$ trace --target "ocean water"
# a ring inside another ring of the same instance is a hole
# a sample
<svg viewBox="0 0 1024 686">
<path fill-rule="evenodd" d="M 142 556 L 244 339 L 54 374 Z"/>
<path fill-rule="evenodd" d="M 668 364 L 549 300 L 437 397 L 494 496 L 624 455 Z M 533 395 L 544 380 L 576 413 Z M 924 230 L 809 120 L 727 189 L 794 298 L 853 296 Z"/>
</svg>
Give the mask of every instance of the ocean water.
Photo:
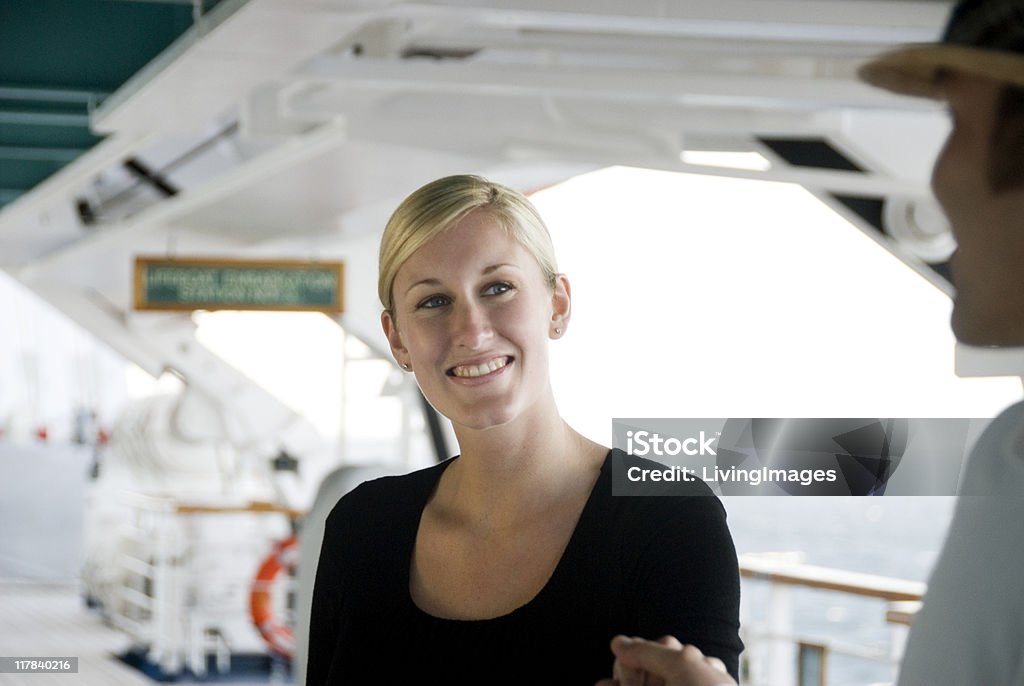
<svg viewBox="0 0 1024 686">
<path fill-rule="evenodd" d="M 943 543 L 955 505 L 955 497 L 842 497 L 772 498 L 735 496 L 723 499 L 738 554 L 761 553 L 796 553 L 806 564 L 916 581 L 926 581 Z M 795 589 L 791 594 L 794 632 L 802 639 L 825 644 L 889 652 L 894 628 L 885 622 L 886 601 L 814 589 Z M 827 658 L 827 686 L 861 686 L 891 682 L 895 674 L 895 667 L 831 650 Z M 745 629 L 752 629 L 765 619 L 768 605 L 769 583 L 744 579 L 742 603 Z"/>
</svg>

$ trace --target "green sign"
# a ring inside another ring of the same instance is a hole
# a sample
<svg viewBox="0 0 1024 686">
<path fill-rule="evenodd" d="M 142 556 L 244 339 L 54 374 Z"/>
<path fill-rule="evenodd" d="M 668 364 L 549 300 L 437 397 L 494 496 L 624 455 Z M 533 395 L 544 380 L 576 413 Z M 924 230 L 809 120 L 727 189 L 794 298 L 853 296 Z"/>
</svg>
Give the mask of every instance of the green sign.
<svg viewBox="0 0 1024 686">
<path fill-rule="evenodd" d="M 339 262 L 322 262 L 214 259 L 175 259 L 138 257 L 135 262 L 135 308 L 142 310 L 170 310 L 179 311 L 228 309 L 237 310 L 285 310 L 318 311 L 334 315 L 343 311 L 343 264 Z"/>
</svg>

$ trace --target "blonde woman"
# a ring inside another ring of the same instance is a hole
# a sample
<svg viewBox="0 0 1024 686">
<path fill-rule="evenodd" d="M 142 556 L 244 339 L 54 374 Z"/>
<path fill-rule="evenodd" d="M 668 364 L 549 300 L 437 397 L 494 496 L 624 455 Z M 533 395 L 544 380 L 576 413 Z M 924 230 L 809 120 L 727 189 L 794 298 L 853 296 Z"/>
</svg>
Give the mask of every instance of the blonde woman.
<svg viewBox="0 0 1024 686">
<path fill-rule="evenodd" d="M 612 497 L 612 464 L 646 462 L 595 443 L 572 429 L 559 414 L 549 381 L 549 343 L 567 334 L 571 312 L 571 284 L 557 269 L 550 236 L 536 209 L 518 192 L 472 175 L 441 178 L 415 191 L 397 209 L 385 228 L 380 250 L 379 295 L 384 309 L 380 319 L 395 359 L 414 378 L 431 405 L 452 421 L 460 455 L 422 471 L 367 482 L 341 499 L 328 519 L 315 583 L 307 684 L 418 683 L 530 683 L 591 684 L 612 674 L 611 638 L 618 634 L 651 638 L 671 636 L 721 660 L 735 677 L 741 644 L 738 634 L 739 584 L 736 557 L 721 504 L 702 483 L 690 487 L 693 494 L 676 497 Z M 595 368 L 594 387 L 587 392 L 600 392 L 600 370 Z"/>
</svg>

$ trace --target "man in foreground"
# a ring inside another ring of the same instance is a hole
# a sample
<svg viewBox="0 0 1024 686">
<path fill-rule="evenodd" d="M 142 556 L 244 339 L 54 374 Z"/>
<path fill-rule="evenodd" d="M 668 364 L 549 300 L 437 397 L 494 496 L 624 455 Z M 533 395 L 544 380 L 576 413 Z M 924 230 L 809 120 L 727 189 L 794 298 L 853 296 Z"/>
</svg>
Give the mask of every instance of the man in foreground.
<svg viewBox="0 0 1024 686">
<path fill-rule="evenodd" d="M 1024 347 L 1024 0 L 964 0 L 954 8 L 941 42 L 895 50 L 863 66 L 860 76 L 869 83 L 902 94 L 940 99 L 948 104 L 953 126 L 933 170 L 932 187 L 951 224 L 958 246 L 950 264 L 956 291 L 951 324 L 958 341 L 975 346 Z M 1017 403 L 998 416 L 979 439 L 965 467 L 957 509 L 942 552 L 933 571 L 922 609 L 914 622 L 899 673 L 899 686 L 1024 684 L 1024 597 L 1020 583 L 1024 552 L 1024 403 Z M 667 638 L 657 642 L 618 637 L 612 642 L 617 680 L 621 685 L 661 683 L 671 686 L 717 686 L 734 683 L 696 649 Z"/>
</svg>

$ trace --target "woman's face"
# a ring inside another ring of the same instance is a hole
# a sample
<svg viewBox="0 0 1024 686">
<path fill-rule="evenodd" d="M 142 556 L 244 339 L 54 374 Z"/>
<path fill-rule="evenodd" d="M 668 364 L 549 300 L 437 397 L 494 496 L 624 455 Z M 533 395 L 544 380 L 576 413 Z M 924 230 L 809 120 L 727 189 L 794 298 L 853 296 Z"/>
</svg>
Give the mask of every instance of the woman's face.
<svg viewBox="0 0 1024 686">
<path fill-rule="evenodd" d="M 568 323 L 569 294 L 567 281 L 561 276 L 553 289 L 546 283 L 538 262 L 524 247 L 506 233 L 497 220 L 485 211 L 475 210 L 416 251 L 399 269 L 393 286 L 394 314 L 384 313 L 381 321 L 397 361 L 411 366 L 421 390 L 433 406 L 457 425 L 478 430 L 501 425 L 531 412 L 553 411 L 548 372 L 548 339 L 559 336 Z"/>
</svg>

